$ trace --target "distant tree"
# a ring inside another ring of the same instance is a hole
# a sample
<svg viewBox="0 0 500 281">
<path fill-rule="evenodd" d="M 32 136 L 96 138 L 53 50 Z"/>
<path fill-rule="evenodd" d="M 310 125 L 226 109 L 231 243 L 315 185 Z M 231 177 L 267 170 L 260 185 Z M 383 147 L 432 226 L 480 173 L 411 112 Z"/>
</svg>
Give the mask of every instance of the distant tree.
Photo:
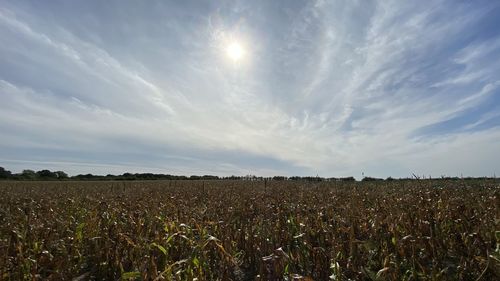
<svg viewBox="0 0 500 281">
<path fill-rule="evenodd" d="M 383 179 L 371 177 L 365 177 L 361 180 L 364 181 L 382 181 Z"/>
<path fill-rule="evenodd" d="M 89 180 L 94 179 L 97 177 L 93 175 L 89 173 L 90 174 L 81 174 L 71 177 L 78 180 Z"/>
<path fill-rule="evenodd" d="M 36 172 L 37 174 L 40 178 L 49 179 L 55 179 L 57 178 L 57 174 L 54 172 L 49 171 L 51 170 L 45 170 L 47 169 Z"/>
<path fill-rule="evenodd" d="M 324 180 L 324 178 L 318 176 L 314 177 L 310 176 L 305 176 L 307 177 L 302 177 L 301 179 L 308 182 L 319 182 Z"/>
<path fill-rule="evenodd" d="M 154 175 L 156 174 L 150 173 L 137 173 L 136 175 L 135 173 L 135 177 L 138 179 L 143 180 L 154 180 L 158 178 Z"/>
<path fill-rule="evenodd" d="M 38 176 L 36 172 L 32 170 L 26 169 L 27 170 L 23 170 L 20 176 L 21 176 L 22 179 L 36 179 Z"/>
<path fill-rule="evenodd" d="M 128 173 L 125 173 L 120 177 L 124 180 L 136 180 L 137 178 L 135 174 L 133 174 L 126 172 Z"/>
<path fill-rule="evenodd" d="M 68 177 L 68 175 L 63 171 L 58 171 L 54 172 L 54 173 L 58 179 L 67 179 Z"/>
<path fill-rule="evenodd" d="M 7 179 L 12 177 L 12 173 L 10 171 L 6 170 L 2 167 L 0 167 L 0 179 Z"/>
<path fill-rule="evenodd" d="M 201 178 L 201 179 L 206 180 L 218 180 L 219 178 L 218 176 L 208 175 L 203 175 Z"/>
<path fill-rule="evenodd" d="M 353 182 L 357 180 L 355 178 L 351 176 L 352 177 L 346 177 L 340 178 L 340 181 L 349 182 Z"/>
</svg>

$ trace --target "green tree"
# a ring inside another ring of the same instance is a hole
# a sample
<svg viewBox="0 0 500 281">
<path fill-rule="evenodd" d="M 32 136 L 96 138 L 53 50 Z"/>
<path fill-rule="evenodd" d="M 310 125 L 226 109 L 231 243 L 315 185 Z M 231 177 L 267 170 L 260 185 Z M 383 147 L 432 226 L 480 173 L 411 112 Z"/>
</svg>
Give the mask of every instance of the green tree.
<svg viewBox="0 0 500 281">
<path fill-rule="evenodd" d="M 6 179 L 11 177 L 12 175 L 12 173 L 11 172 L 7 170 L 2 167 L 0 167 L 0 179 Z"/>
<path fill-rule="evenodd" d="M 26 169 L 27 170 L 23 170 L 21 174 L 21 178 L 26 179 L 34 179 L 38 177 L 36 176 L 38 176 L 36 172 L 32 170 Z"/>
<path fill-rule="evenodd" d="M 54 173 L 58 179 L 67 179 L 68 177 L 68 175 L 63 171 L 58 171 L 54 172 Z"/>
<path fill-rule="evenodd" d="M 56 173 L 50 171 L 45 169 L 46 170 L 42 170 L 35 173 L 41 178 L 57 178 L 57 177 Z"/>
</svg>

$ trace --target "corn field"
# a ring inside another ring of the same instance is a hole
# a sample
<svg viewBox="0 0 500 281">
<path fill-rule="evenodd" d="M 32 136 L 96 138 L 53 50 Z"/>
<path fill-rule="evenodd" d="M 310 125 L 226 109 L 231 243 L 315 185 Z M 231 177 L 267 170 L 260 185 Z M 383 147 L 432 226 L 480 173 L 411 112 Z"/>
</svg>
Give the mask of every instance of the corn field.
<svg viewBox="0 0 500 281">
<path fill-rule="evenodd" d="M 5 280 L 392 280 L 500 280 L 500 184 L 491 179 L 474 181 L 440 180 L 361 182 L 225 181 L 117 181 L 99 182 L 67 181 L 51 182 L 5 181 L 0 183 L 0 279 Z"/>
</svg>

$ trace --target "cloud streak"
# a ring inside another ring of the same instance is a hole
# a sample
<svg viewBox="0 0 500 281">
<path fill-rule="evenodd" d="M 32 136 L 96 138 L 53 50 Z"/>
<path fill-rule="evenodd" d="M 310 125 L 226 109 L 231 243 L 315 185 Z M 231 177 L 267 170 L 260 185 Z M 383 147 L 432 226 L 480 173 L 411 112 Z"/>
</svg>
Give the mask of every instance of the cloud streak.
<svg viewBox="0 0 500 281">
<path fill-rule="evenodd" d="M 157 1 L 139 5 L 135 2 L 105 3 L 88 1 L 70 6 L 55 2 L 5 1 L 0 4 L 0 35 L 7 44 L 0 45 L 0 130 L 0 160 L 6 168 L 54 167 L 74 173 L 144 171 L 186 174 L 264 174 L 343 176 L 407 176 L 413 173 L 431 175 L 491 175 L 499 172 L 494 162 L 500 155 L 500 90 L 499 35 L 497 28 L 500 5 L 490 1 L 467 2 L 433 1 L 425 4 L 384 1 L 244 2 L 182 3 Z M 240 41 L 247 49 L 247 58 L 237 65 L 226 57 L 225 48 L 230 40 Z"/>
</svg>

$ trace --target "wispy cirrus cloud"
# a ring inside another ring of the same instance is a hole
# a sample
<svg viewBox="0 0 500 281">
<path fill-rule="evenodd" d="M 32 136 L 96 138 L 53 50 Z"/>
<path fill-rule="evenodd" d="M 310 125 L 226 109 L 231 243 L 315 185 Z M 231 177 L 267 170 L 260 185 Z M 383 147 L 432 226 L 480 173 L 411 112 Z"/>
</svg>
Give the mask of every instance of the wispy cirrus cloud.
<svg viewBox="0 0 500 281">
<path fill-rule="evenodd" d="M 187 174 L 286 174 L 340 176 L 365 174 L 375 176 L 405 176 L 415 173 L 438 176 L 442 174 L 489 175 L 497 172 L 494 161 L 500 156 L 500 76 L 500 63 L 495 59 L 500 54 L 499 25 L 500 4 L 490 1 L 463 2 L 435 1 L 426 3 L 361 1 L 207 2 L 118 2 L 43 3 L 27 1 L 5 1 L 0 4 L 0 35 L 7 44 L 0 45 L 0 118 L 1 122 L 0 161 L 10 169 L 55 167 L 75 173 L 95 172 L 159 171 Z M 224 50 L 232 39 L 241 42 L 247 54 L 243 61 L 236 63 L 229 61 Z"/>
</svg>

